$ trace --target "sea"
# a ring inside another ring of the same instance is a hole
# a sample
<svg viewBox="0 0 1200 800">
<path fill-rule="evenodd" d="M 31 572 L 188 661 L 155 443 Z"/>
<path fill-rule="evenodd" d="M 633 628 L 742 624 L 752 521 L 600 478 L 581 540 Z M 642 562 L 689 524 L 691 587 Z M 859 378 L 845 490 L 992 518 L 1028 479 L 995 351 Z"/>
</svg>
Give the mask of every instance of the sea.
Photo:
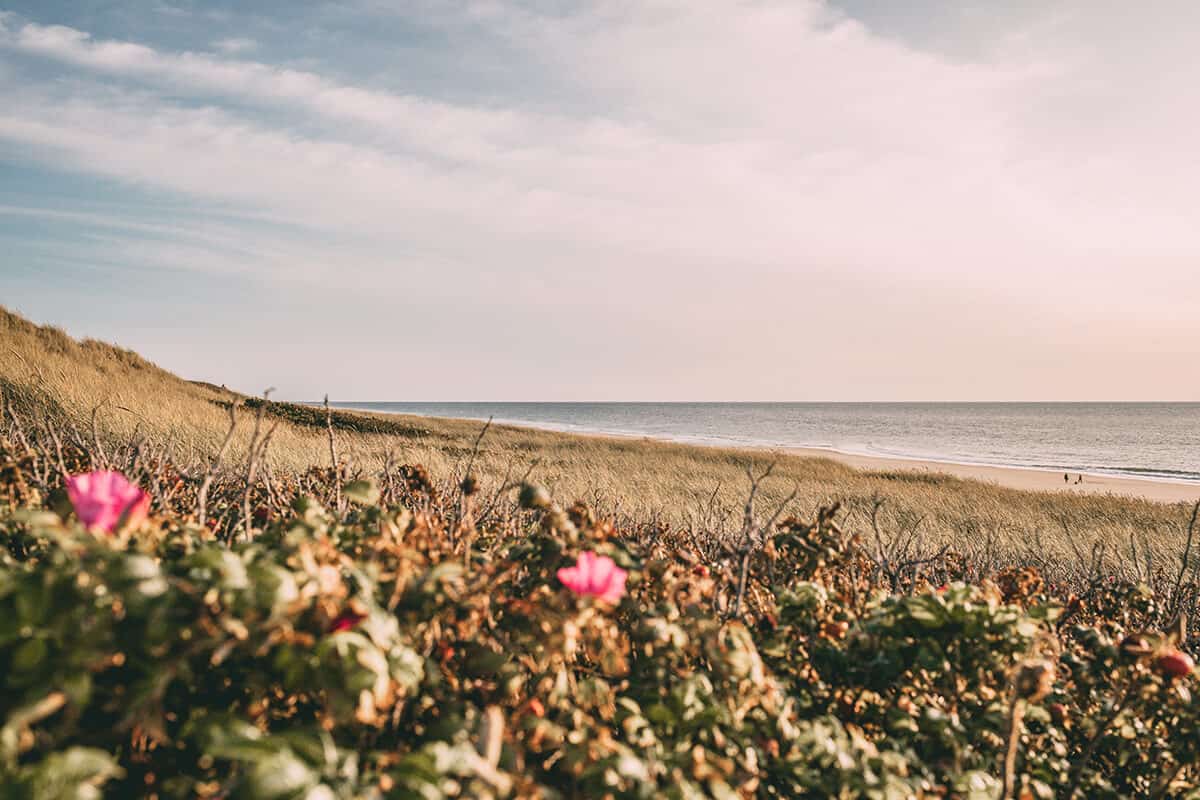
<svg viewBox="0 0 1200 800">
<path fill-rule="evenodd" d="M 1004 466 L 1042 470 L 1200 483 L 1200 403 L 803 403 L 605 402 L 601 403 L 457 402 L 349 402 L 334 404 L 343 408 L 426 416 L 483 420 L 561 431 L 636 436 L 696 444 L 774 448 L 805 447 L 851 454 L 963 464 Z"/>
</svg>

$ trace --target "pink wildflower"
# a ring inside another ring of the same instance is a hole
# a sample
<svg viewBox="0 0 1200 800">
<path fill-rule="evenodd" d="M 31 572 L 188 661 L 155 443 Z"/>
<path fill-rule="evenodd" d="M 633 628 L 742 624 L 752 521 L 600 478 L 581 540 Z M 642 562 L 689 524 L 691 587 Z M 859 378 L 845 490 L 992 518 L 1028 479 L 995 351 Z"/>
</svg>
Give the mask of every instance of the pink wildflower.
<svg viewBox="0 0 1200 800">
<path fill-rule="evenodd" d="M 585 596 L 594 596 L 608 603 L 617 603 L 625 593 L 627 572 L 616 565 L 611 558 L 590 551 L 581 553 L 575 566 L 562 568 L 557 571 L 557 578 L 576 595 Z"/>
<path fill-rule="evenodd" d="M 340 612 L 336 618 L 331 623 L 329 629 L 329 633 L 336 633 L 350 630 L 356 627 L 368 616 L 352 608 L 347 608 Z"/>
<path fill-rule="evenodd" d="M 99 471 L 68 477 L 67 490 L 69 498 L 81 523 L 93 532 L 113 533 L 122 522 L 126 525 L 136 525 L 146 518 L 149 506 L 150 498 L 139 486 L 130 482 L 121 473 L 110 471 Z"/>
</svg>

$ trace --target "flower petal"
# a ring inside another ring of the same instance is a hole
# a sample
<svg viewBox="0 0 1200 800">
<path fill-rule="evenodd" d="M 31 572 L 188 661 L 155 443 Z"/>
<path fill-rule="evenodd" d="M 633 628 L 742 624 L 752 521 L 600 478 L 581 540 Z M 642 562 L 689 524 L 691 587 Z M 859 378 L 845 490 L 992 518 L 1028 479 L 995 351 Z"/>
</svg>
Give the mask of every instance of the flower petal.
<svg viewBox="0 0 1200 800">
<path fill-rule="evenodd" d="M 127 480 L 121 473 L 110 471 L 98 471 L 69 477 L 66 483 L 68 496 L 81 523 L 89 530 L 110 533 L 124 520 L 126 524 L 136 524 L 145 519 L 149 504 L 149 497 L 141 488 Z"/>
<path fill-rule="evenodd" d="M 617 604 L 624 595 L 626 591 L 626 582 L 628 574 L 626 570 L 615 566 L 607 585 L 600 599 L 613 604 Z"/>
<path fill-rule="evenodd" d="M 594 594 L 601 595 L 606 591 L 611 575 L 616 567 L 615 563 L 611 558 L 604 556 L 595 556 L 593 563 L 592 571 L 589 577 L 589 591 Z"/>
<path fill-rule="evenodd" d="M 561 583 L 569 589 L 577 594 L 581 592 L 581 588 L 583 584 L 578 566 L 560 568 L 557 572 L 556 575 Z"/>
</svg>

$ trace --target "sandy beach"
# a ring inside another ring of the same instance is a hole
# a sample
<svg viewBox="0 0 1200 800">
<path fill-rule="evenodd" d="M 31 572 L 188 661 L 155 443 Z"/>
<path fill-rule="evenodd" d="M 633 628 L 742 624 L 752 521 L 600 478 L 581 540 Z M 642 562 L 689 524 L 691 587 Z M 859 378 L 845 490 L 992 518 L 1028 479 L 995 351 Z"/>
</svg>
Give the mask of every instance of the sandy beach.
<svg viewBox="0 0 1200 800">
<path fill-rule="evenodd" d="M 940 462 L 846 454 L 834 451 L 814 448 L 787 448 L 784 452 L 802 456 L 828 458 L 863 470 L 900 470 L 948 474 L 960 478 L 981 481 L 1021 490 L 1082 494 L 1109 494 L 1141 498 L 1165 503 L 1194 502 L 1200 499 L 1200 485 L 1159 480 L 1088 474 L 1084 474 L 1082 484 L 1074 483 L 1079 473 L 1070 474 L 1070 483 L 1064 482 L 1063 473 L 1024 468 L 957 464 Z"/>
<path fill-rule="evenodd" d="M 1018 490 L 1080 495 L 1110 495 L 1136 498 L 1164 503 L 1194 503 L 1200 500 L 1200 484 L 1158 479 L 1071 472 L 1066 482 L 1062 472 L 1020 467 L 965 464 L 939 461 L 853 454 L 822 448 L 786 446 L 735 446 L 698 442 L 683 442 L 673 438 L 606 431 L 566 431 L 549 426 L 523 422 L 504 421 L 497 424 L 519 429 L 544 431 L 553 434 L 594 439 L 637 440 L 695 447 L 762 451 L 803 457 L 828 459 L 860 470 L 877 471 L 906 471 L 942 474 Z M 434 421 L 438 420 L 475 425 L 483 421 L 463 418 L 441 418 L 399 414 L 412 420 Z M 352 409 L 362 413 L 380 414 L 364 409 Z"/>
<path fill-rule="evenodd" d="M 1019 490 L 1081 495 L 1110 495 L 1136 498 L 1165 503 L 1194 503 L 1200 500 L 1200 484 L 1154 479 L 1072 472 L 1065 482 L 1063 472 L 1018 467 L 964 464 L 938 461 L 851 454 L 829 449 L 805 447 L 732 447 L 731 449 L 755 450 L 831 460 L 860 470 L 879 471 L 905 471 L 943 474 Z M 504 425 L 581 437 L 623 440 L 633 439 L 705 447 L 721 447 L 713 444 L 680 441 L 670 438 L 608 432 L 563 431 L 533 424 L 505 421 Z M 458 418 L 457 422 L 478 422 Z M 1082 483 L 1076 483 L 1082 473 Z"/>
<path fill-rule="evenodd" d="M 501 424 L 509 427 L 543 431 L 576 437 L 669 443 L 702 448 L 712 447 L 780 453 L 806 458 L 828 459 L 860 470 L 875 471 L 906 471 L 942 474 L 1018 490 L 1080 495 L 1108 495 L 1136 498 L 1164 503 L 1194 503 L 1200 500 L 1200 484 L 1155 479 L 1073 472 L 1069 474 L 1069 481 L 1065 481 L 1063 472 L 1018 467 L 964 464 L 938 461 L 851 454 L 824 448 L 749 446 L 733 447 L 697 442 L 683 442 L 670 438 L 608 432 L 564 431 L 534 424 L 506 421 Z M 459 423 L 478 424 L 478 420 L 454 419 Z M 416 416 L 409 419 L 435 419 Z M 1082 473 L 1082 483 L 1076 483 Z"/>
<path fill-rule="evenodd" d="M 1192 444 L 1200 416 L 1200 404 L 1033 403 L 1029 404 L 647 403 L 368 403 L 342 406 L 370 413 L 412 415 L 412 419 L 468 419 L 576 435 L 601 435 L 623 439 L 645 439 L 707 449 L 789 453 L 796 456 L 825 458 L 843 465 L 871 470 L 937 473 L 1011 489 L 1052 492 L 1067 497 L 1110 495 L 1169 503 L 1195 502 L 1200 496 L 1200 467 Z M 1143 446 L 1146 436 L 1155 442 L 1148 450 Z"/>
</svg>

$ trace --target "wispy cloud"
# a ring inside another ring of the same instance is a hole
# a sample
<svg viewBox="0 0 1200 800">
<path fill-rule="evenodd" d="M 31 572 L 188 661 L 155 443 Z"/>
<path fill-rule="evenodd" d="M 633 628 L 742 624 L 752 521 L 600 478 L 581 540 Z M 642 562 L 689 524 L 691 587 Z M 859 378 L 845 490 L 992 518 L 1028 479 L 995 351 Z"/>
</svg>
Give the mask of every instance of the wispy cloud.
<svg viewBox="0 0 1200 800">
<path fill-rule="evenodd" d="M 542 74 L 573 102 L 560 105 L 516 91 L 471 102 L 380 70 L 354 75 L 333 53 L 301 63 L 271 62 L 250 38 L 207 38 L 208 52 L 92 35 L 86 30 L 0 15 L 0 61 L 21 65 L 21 75 L 0 73 L 0 138 L 60 169 L 165 190 L 241 217 L 226 228 L 181 225 L 175 243 L 151 231 L 122 230 L 128 259 L 224 274 L 237 271 L 314 285 L 338 282 L 350 266 L 377 296 L 450 296 L 481 309 L 502 295 L 515 316 L 577 302 L 578 340 L 600 349 L 613 316 L 653 341 L 647 352 L 688 350 L 688 375 L 701 376 L 708 357 L 731 366 L 753 346 L 748 332 L 720 345 L 710 333 L 714 317 L 746 332 L 756 326 L 786 337 L 796 302 L 851 307 L 916 341 L 948 327 L 923 329 L 918 320 L 980 303 L 1015 313 L 1101 312 L 1126 298 L 1129 268 L 1175 287 L 1153 302 L 1159 316 L 1181 313 L 1182 296 L 1200 290 L 1191 196 L 1200 171 L 1184 132 L 1200 125 L 1200 110 L 1180 108 L 1173 90 L 1187 90 L 1186 71 L 1159 75 L 1163 86 L 1151 92 L 1105 62 L 1098 44 L 1117 29 L 1072 40 L 1073 3 L 1055 8 L 1055 22 L 1007 32 L 1010 44 L 974 58 L 951 57 L 902 43 L 819 2 L 719 2 L 699 14 L 681 2 L 581 4 L 565 13 L 541 13 L 532 4 L 429 2 L 463 30 L 482 25 L 521 58 L 520 74 Z M 967 316 L 954 312 L 956 337 L 981 343 Z M 262 226 L 264 217 L 301 228 L 303 235 Z M 1196 64 L 1181 43 L 1175 57 Z M 664 328 L 661 313 L 681 315 Z"/>
<path fill-rule="evenodd" d="M 43 26 L 31 23 L 12 28 L 0 21 L 0 44 L 24 53 L 39 55 L 101 74 L 126 77 L 155 86 L 206 96 L 222 96 L 294 108 L 338 122 L 365 126 L 365 130 L 340 132 L 354 136 L 386 134 L 402 137 L 399 142 L 440 156 L 463 157 L 487 155 L 487 136 L 507 136 L 515 143 L 524 132 L 521 116 L 509 112 L 471 109 L 427 99 L 347 85 L 311 72 L 200 53 L 165 53 L 138 43 L 94 39 L 86 32 L 63 26 Z"/>
<path fill-rule="evenodd" d="M 251 52 L 258 48 L 258 44 L 254 39 L 243 37 L 230 37 L 217 40 L 213 42 L 213 47 L 223 53 L 231 55 L 236 55 Z"/>
<path fill-rule="evenodd" d="M 990 69 L 961 69 L 875 40 L 851 23 L 831 27 L 803 6 L 800 13 L 751 21 L 745 39 L 758 45 L 810 40 L 815 69 L 784 82 L 767 80 L 776 67 L 757 58 L 750 92 L 730 78 L 702 83 L 671 72 L 705 60 L 697 50 L 677 60 L 629 65 L 656 50 L 639 19 L 613 20 L 574 43 L 600 53 L 628 52 L 608 74 L 647 95 L 628 102 L 623 118 L 553 118 L 511 110 L 478 109 L 339 83 L 310 72 L 191 53 L 165 53 L 138 44 L 93 40 L 83 31 L 26 24 L 8 35 L 10 46 L 88 69 L 198 93 L 287 106 L 302 115 L 278 129 L 224 111 L 175 107 L 171 101 L 125 93 L 98 104 L 77 97 L 62 108 L 58 98 L 29 102 L 7 130 L 43 144 L 52 143 L 113 174 L 135 175 L 185 190 L 299 207 L 326 221 L 376 229 L 401 215 L 442 213 L 479 229 L 592 245 L 627 245 L 644 257 L 665 252 L 745 258 L 756 265 L 779 257 L 788 245 L 825 251 L 795 216 L 818 213 L 851 224 L 882 187 L 900 188 L 924 169 L 961 162 L 955 180 L 979 171 L 973 160 L 997 154 L 1004 144 L 1005 107 L 990 108 L 1015 79 Z M 665 20 L 685 26 L 682 39 L 696 49 L 739 18 L 729 14 L 699 31 L 686 18 Z M 545 53 L 564 45 L 582 21 L 544 21 L 540 29 Z M 356 127 L 299 136 L 289 129 L 315 116 Z M 874 220 L 882 234 L 903 208 Z M 718 59 L 731 66 L 750 54 L 736 51 Z M 893 88 L 871 80 L 876 73 L 890 76 Z M 724 113 L 724 122 L 715 121 L 707 103 Z M 831 238 L 847 239 L 845 228 L 829 231 Z M 675 118 L 663 119 L 657 108 L 672 108 Z M 825 118 L 814 122 L 809 108 L 820 108 Z M 134 151 L 124 146 L 135 137 L 142 144 Z M 654 80 L 639 88 L 637 75 Z"/>
</svg>

